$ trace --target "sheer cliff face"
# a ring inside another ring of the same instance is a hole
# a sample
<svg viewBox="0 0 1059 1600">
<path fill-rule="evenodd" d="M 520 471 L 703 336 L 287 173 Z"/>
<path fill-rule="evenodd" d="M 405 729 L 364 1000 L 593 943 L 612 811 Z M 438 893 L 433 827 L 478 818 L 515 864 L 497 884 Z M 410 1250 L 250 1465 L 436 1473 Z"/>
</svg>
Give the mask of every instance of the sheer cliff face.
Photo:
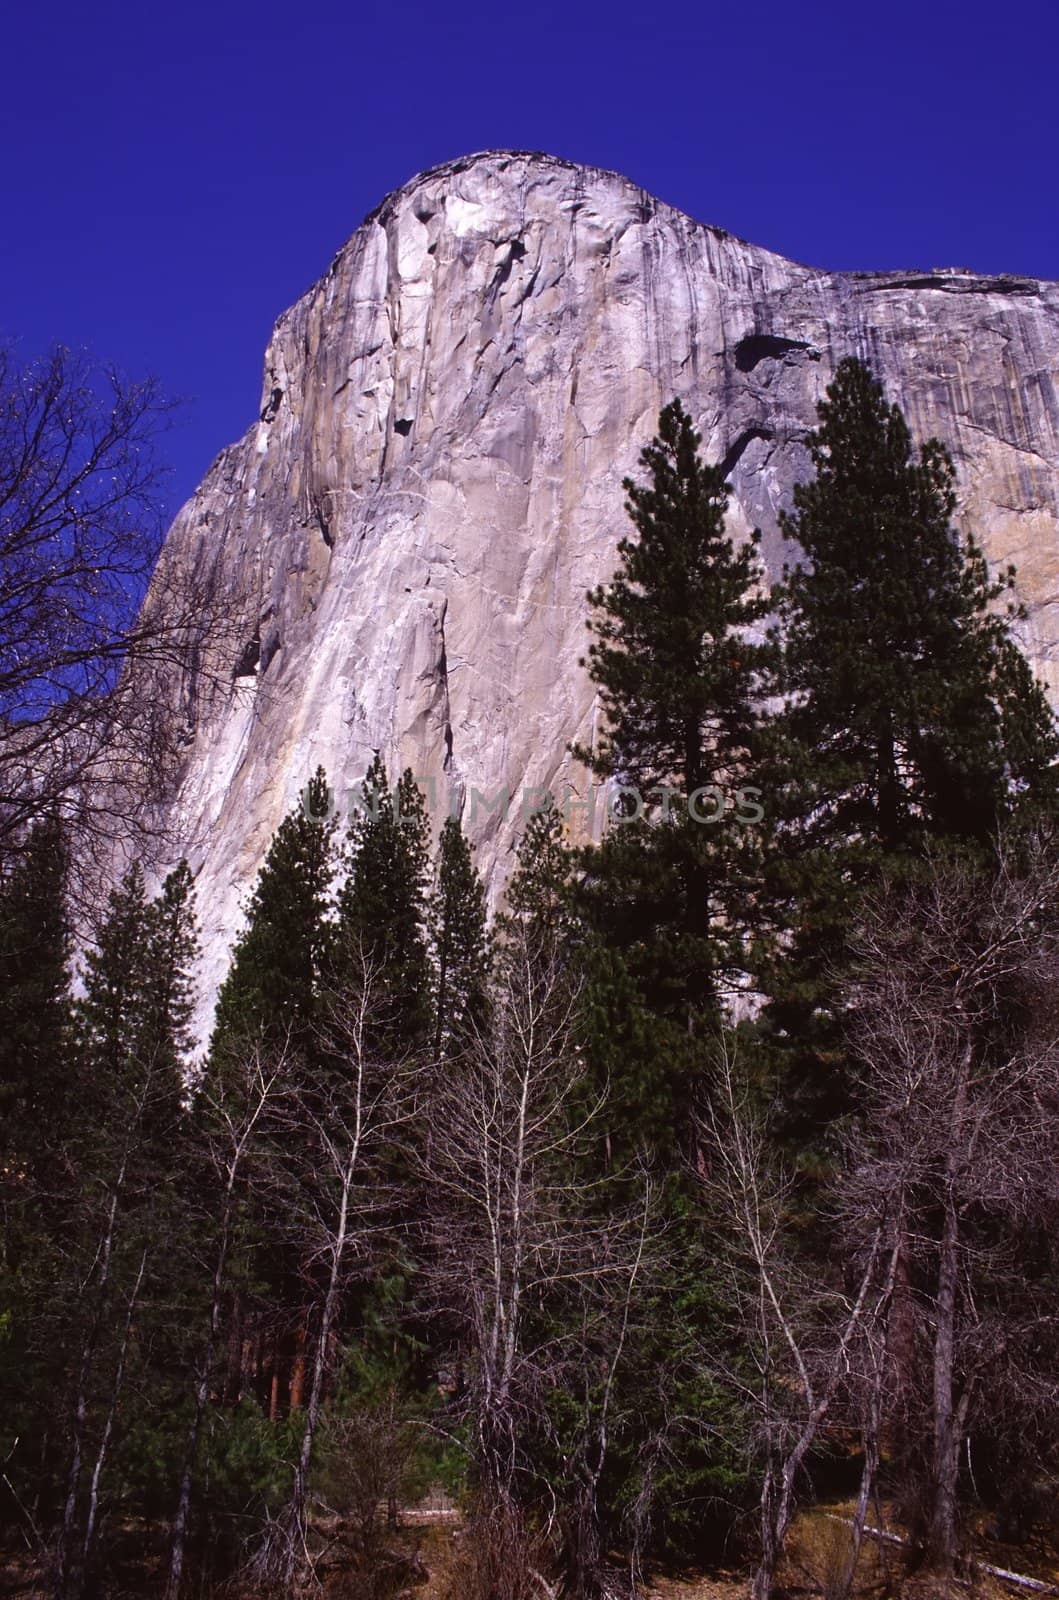
<svg viewBox="0 0 1059 1600">
<path fill-rule="evenodd" d="M 355 233 L 327 274 L 277 325 L 266 358 L 260 422 L 219 458 L 170 531 L 173 554 L 213 567 L 246 628 L 231 688 L 200 715 L 173 815 L 199 879 L 208 992 L 222 974 L 243 898 L 278 822 L 318 763 L 328 769 L 342 806 L 375 750 L 436 784 L 436 808 L 458 807 L 495 888 L 505 873 L 523 788 L 585 782 L 564 754 L 570 739 L 592 736 L 595 697 L 578 660 L 585 648 L 586 589 L 613 573 L 616 543 L 626 530 L 621 488 L 667 399 L 680 395 L 733 486 L 733 529 L 762 528 L 767 561 L 778 572 L 784 554 L 775 519 L 809 465 L 804 443 L 818 398 L 843 355 L 865 358 L 903 406 L 917 438 L 938 433 L 957 460 L 963 520 L 996 564 L 1015 561 L 1029 616 L 1023 640 L 1052 690 L 1059 688 L 1050 653 L 1059 636 L 1059 285 L 947 270 L 883 275 L 815 272 L 693 221 L 617 176 L 539 156 L 491 152 L 426 173 L 389 198 Z M 514 797 L 507 822 L 481 801 L 505 787 Z"/>
</svg>

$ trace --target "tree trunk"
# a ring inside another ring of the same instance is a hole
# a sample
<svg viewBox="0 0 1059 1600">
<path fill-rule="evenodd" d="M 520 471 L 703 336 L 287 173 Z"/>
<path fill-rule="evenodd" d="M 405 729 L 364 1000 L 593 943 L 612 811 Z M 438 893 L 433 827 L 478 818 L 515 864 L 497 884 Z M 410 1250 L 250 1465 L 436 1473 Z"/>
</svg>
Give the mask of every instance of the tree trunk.
<svg viewBox="0 0 1059 1600">
<path fill-rule="evenodd" d="M 270 1423 L 274 1423 L 279 1420 L 280 1410 L 281 1386 L 278 1343 L 273 1339 L 271 1377 L 269 1393 L 268 1415 Z"/>
<path fill-rule="evenodd" d="M 771 1468 L 766 1474 L 761 1493 L 759 1522 L 760 1526 L 761 1549 L 752 1584 L 752 1600 L 770 1600 L 778 1562 L 780 1546 L 777 1537 L 777 1514 L 774 1504 L 776 1488 L 775 1470 Z"/>
<path fill-rule="evenodd" d="M 852 1527 L 851 1548 L 843 1575 L 839 1583 L 835 1600 L 846 1600 L 852 1589 L 860 1556 L 869 1509 L 877 1484 L 881 1450 L 884 1387 L 890 1363 L 896 1310 L 901 1305 L 897 1295 L 898 1285 L 907 1283 L 906 1251 L 907 1245 L 905 1229 L 898 1225 L 896 1244 L 892 1251 L 880 1310 L 883 1318 L 883 1336 L 875 1360 L 866 1418 L 863 1427 L 864 1460 Z"/>
<path fill-rule="evenodd" d="M 300 1557 L 306 1550 L 307 1519 L 306 1512 L 308 1479 L 316 1430 L 322 1404 L 330 1341 L 339 1305 L 345 1252 L 348 1241 L 350 1200 L 357 1157 L 355 1150 L 344 1172 L 342 1194 L 335 1234 L 331 1246 L 331 1262 L 314 1353 L 300 1449 L 293 1478 L 290 1499 L 281 1520 L 281 1533 L 286 1543 L 280 1559 L 286 1563 L 285 1577 L 292 1577 Z M 308 1312 L 301 1328 L 301 1362 L 304 1379 Z"/>
<path fill-rule="evenodd" d="M 206 1345 L 201 1359 L 195 1393 L 194 1412 L 186 1441 L 177 1504 L 172 1523 L 170 1560 L 164 1600 L 177 1600 L 182 1582 L 194 1471 L 209 1394 L 210 1383 L 220 1331 L 222 1302 L 230 1233 L 230 1192 L 229 1188 L 214 1271 L 209 1326 Z"/>
<path fill-rule="evenodd" d="M 794 1489 L 798 1474 L 828 1408 L 826 1402 L 821 1402 L 807 1423 L 798 1441 L 778 1469 L 773 1468 L 767 1476 L 761 1499 L 761 1524 L 762 1552 L 753 1582 L 753 1600 L 770 1600 L 777 1566 L 783 1549 L 795 1506 Z"/>
<path fill-rule="evenodd" d="M 136 1279 L 129 1299 L 120 1348 L 112 1385 L 107 1417 L 97 1451 L 91 1477 L 82 1552 L 82 1571 L 87 1571 L 92 1553 L 97 1524 L 100 1480 L 108 1452 L 122 1388 L 134 1316 L 147 1258 L 146 1249 L 142 1255 Z"/>
<path fill-rule="evenodd" d="M 877 828 L 880 841 L 887 850 L 895 850 L 899 842 L 899 799 L 900 793 L 897 769 L 894 731 L 891 717 L 887 713 L 883 718 L 879 733 L 877 760 Z"/>
<path fill-rule="evenodd" d="M 845 1568 L 837 1590 L 836 1600 L 845 1600 L 851 1593 L 859 1561 L 869 1509 L 877 1478 L 880 1455 L 880 1408 L 873 1404 L 871 1417 L 864 1439 L 864 1460 L 856 1505 L 851 1528 L 851 1545 Z"/>
<path fill-rule="evenodd" d="M 96 1305 L 82 1352 L 73 1415 L 73 1441 L 62 1523 L 57 1547 L 54 1589 L 58 1600 L 67 1595 L 75 1595 L 80 1591 L 81 1575 L 70 1572 L 70 1557 L 80 1491 L 84 1441 L 88 1412 L 88 1387 L 97 1345 L 103 1326 L 106 1295 L 109 1282 L 120 1197 L 124 1183 L 127 1162 L 123 1159 L 111 1199 L 101 1250 L 101 1261 Z"/>
<path fill-rule="evenodd" d="M 902 1399 L 913 1379 L 916 1353 L 915 1308 L 913 1289 L 909 1267 L 908 1239 L 902 1236 L 894 1278 L 894 1292 L 888 1326 L 889 1359 L 897 1402 L 894 1415 L 887 1427 L 887 1455 L 892 1461 L 899 1476 L 908 1471 L 911 1446 Z"/>
<path fill-rule="evenodd" d="M 953 1572 L 957 1553 L 956 1530 L 956 1495 L 960 1447 L 954 1398 L 955 1324 L 957 1289 L 958 1220 L 951 1197 L 947 1197 L 939 1260 L 933 1374 L 934 1435 L 932 1465 L 932 1499 L 927 1552 L 930 1565 L 940 1576 L 949 1577 Z"/>
<path fill-rule="evenodd" d="M 296 1335 L 295 1352 L 290 1383 L 289 1398 L 289 1411 L 292 1413 L 303 1409 L 307 1368 L 307 1326 L 309 1313 L 307 1307 L 302 1313 Z"/>
<path fill-rule="evenodd" d="M 245 1315 L 243 1294 L 237 1293 L 234 1298 L 229 1336 L 224 1388 L 224 1401 L 227 1406 L 234 1407 L 240 1400 L 243 1384 L 243 1340 Z"/>
<path fill-rule="evenodd" d="M 932 1569 L 947 1580 L 953 1573 L 957 1555 L 956 1505 L 961 1437 L 955 1397 L 956 1328 L 958 1292 L 960 1231 L 955 1179 L 964 1154 L 963 1126 L 973 1049 L 968 1043 L 962 1055 L 953 1094 L 949 1148 L 944 1178 L 945 1190 L 942 1199 L 944 1219 L 939 1243 L 933 1362 L 933 1438 L 931 1508 L 927 1539 L 927 1559 Z"/>
</svg>

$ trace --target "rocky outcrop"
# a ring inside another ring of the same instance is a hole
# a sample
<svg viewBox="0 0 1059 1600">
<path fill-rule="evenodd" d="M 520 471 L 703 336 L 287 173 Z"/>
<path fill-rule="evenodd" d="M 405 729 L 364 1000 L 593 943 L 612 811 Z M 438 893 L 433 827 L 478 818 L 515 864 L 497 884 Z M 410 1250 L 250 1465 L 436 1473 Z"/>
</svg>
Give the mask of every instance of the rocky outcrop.
<svg viewBox="0 0 1059 1600">
<path fill-rule="evenodd" d="M 207 994 L 221 975 L 242 899 L 275 827 L 314 767 L 325 766 L 343 803 L 374 751 L 434 782 L 436 807 L 460 808 L 494 889 L 504 876 L 524 788 L 585 781 L 569 767 L 568 741 L 592 736 L 595 696 L 579 662 L 585 646 L 586 589 L 611 574 L 624 522 L 621 486 L 667 399 L 680 395 L 733 484 L 732 527 L 762 529 L 765 558 L 776 572 L 785 557 L 776 519 L 808 465 L 805 444 L 816 402 L 840 357 L 854 353 L 871 363 L 920 436 L 939 434 L 957 461 L 962 517 L 995 563 L 1015 562 L 1028 613 L 1023 642 L 1054 693 L 1059 687 L 1053 652 L 1059 636 L 1059 285 L 952 269 L 880 274 L 823 272 L 792 263 L 669 208 L 621 177 L 539 155 L 490 151 L 425 173 L 388 198 L 356 231 L 321 281 L 278 321 L 267 353 L 259 421 L 220 457 L 171 528 L 170 553 L 216 573 L 243 628 L 229 688 L 201 711 L 171 818 L 199 875 Z M 508 820 L 482 803 L 504 787 L 515 797 Z"/>
</svg>

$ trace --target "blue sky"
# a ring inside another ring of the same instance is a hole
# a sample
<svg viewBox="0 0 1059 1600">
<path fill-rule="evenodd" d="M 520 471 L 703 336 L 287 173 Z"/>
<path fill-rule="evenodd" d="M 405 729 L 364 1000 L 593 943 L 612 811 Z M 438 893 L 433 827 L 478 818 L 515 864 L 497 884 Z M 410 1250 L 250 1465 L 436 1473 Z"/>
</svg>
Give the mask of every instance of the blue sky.
<svg viewBox="0 0 1059 1600">
<path fill-rule="evenodd" d="M 620 171 L 689 213 L 798 259 L 831 268 L 961 266 L 1058 278 L 1059 14 L 1053 4 L 822 3 L 671 0 L 671 4 L 485 3 L 357 5 L 185 0 L 172 4 L 23 0 L 5 15 L 0 178 L 0 332 L 30 356 L 55 341 L 87 346 L 135 375 L 152 372 L 188 405 L 166 446 L 174 467 L 171 499 L 178 505 L 221 447 L 241 433 L 256 414 L 263 350 L 273 319 L 325 269 L 338 246 L 384 194 L 425 166 L 489 146 L 540 149 Z"/>
</svg>

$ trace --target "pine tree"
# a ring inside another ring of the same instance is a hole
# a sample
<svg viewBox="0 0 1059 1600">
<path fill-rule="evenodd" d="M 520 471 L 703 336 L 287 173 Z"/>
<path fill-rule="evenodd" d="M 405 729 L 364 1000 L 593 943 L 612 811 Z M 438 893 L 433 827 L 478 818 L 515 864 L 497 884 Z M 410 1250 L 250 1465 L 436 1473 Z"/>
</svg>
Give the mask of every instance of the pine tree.
<svg viewBox="0 0 1059 1600">
<path fill-rule="evenodd" d="M 18 1441 L 36 1435 L 43 1402 L 63 1376 L 54 1341 L 43 1336 L 66 1251 L 67 1210 L 56 1173 L 65 1135 L 73 1120 L 74 1077 L 69 1068 L 68 931 L 66 905 L 66 846 L 58 819 L 46 818 L 31 831 L 0 885 L 0 1418 L 0 1450 L 9 1479 L 27 1500 L 27 1453 L 17 1450 Z M 43 1447 L 31 1470 L 45 1479 L 52 1465 Z"/>
<path fill-rule="evenodd" d="M 582 1024 L 586 1052 L 598 1079 L 608 1084 L 606 1169 L 620 1190 L 624 1163 L 644 1153 L 663 1177 L 661 1206 L 672 1241 L 672 1268 L 660 1283 L 653 1333 L 639 1330 L 629 1346 L 634 1381 L 630 1443 L 640 1461 L 666 1457 L 668 1503 L 687 1507 L 700 1529 L 709 1521 L 709 1504 L 719 1492 L 734 1499 L 741 1488 L 732 1453 L 709 1442 L 728 1429 L 730 1402 L 696 1374 L 692 1351 L 718 1342 L 722 1317 L 709 1260 L 709 1229 L 685 1177 L 691 1102 L 704 1071 L 706 1042 L 718 1024 L 727 988 L 749 970 L 759 928 L 761 843 L 742 793 L 762 786 L 764 699 L 772 687 L 777 652 L 766 630 L 771 603 L 757 555 L 757 536 L 738 549 L 725 531 L 727 493 L 722 472 L 701 460 L 699 436 L 676 401 L 660 417 L 658 435 L 641 457 L 646 483 L 626 482 L 627 509 L 637 532 L 619 543 L 621 565 L 612 582 L 590 593 L 595 639 L 586 663 L 600 693 L 606 728 L 598 749 L 575 751 L 596 774 L 628 789 L 625 819 L 613 826 L 598 849 L 583 852 L 575 898 L 594 933 L 580 962 L 586 975 Z M 685 1408 L 700 1415 L 703 1435 L 672 1437 L 667 1419 Z"/>
<path fill-rule="evenodd" d="M 795 514 L 782 517 L 780 526 L 808 558 L 788 572 L 783 597 L 786 689 L 791 699 L 782 729 L 800 763 L 795 773 L 804 836 L 817 842 L 862 843 L 889 854 L 918 848 L 926 837 L 987 841 L 1024 792 L 1053 797 L 1059 743 L 1044 694 L 1011 636 L 1013 567 L 993 580 L 978 545 L 953 530 L 955 468 L 943 445 L 931 438 L 915 453 L 906 422 L 864 364 L 843 360 L 819 408 L 820 426 L 809 442 L 816 478 L 794 489 Z M 1006 611 L 995 607 L 1007 595 Z"/>
<path fill-rule="evenodd" d="M 391 790 L 384 761 L 377 754 L 367 770 L 347 843 L 348 873 L 340 895 L 334 983 L 338 1011 L 361 1015 L 363 1027 L 352 1053 L 375 1071 L 394 1074 L 395 1085 L 407 1062 L 418 1065 L 434 1047 L 437 1035 L 436 982 L 427 939 L 430 931 L 428 825 L 423 797 L 409 768 Z M 432 1202 L 419 1185 L 414 1154 L 430 1136 L 427 1125 L 414 1122 L 385 1138 L 377 1153 L 376 1182 L 391 1211 L 392 1232 L 379 1231 L 371 1278 L 352 1293 L 346 1308 L 347 1327 L 358 1327 L 360 1338 L 372 1324 L 385 1327 L 391 1356 L 423 1339 L 425 1330 L 416 1301 L 420 1265 L 410 1247 Z M 341 1039 L 341 1017 L 336 1057 L 345 1061 L 349 1052 Z M 339 1084 L 340 1099 L 349 1086 Z"/>
<path fill-rule="evenodd" d="M 585 854 L 586 873 L 597 904 L 596 922 L 625 953 L 653 1009 L 695 1027 L 695 1018 L 715 1014 L 725 979 L 746 967 L 746 932 L 754 920 L 756 857 L 751 831 L 737 815 L 740 790 L 754 784 L 760 737 L 760 702 L 775 652 L 761 633 L 770 606 L 756 552 L 757 536 L 737 550 L 725 531 L 727 490 L 720 470 L 701 461 L 700 437 L 676 400 L 661 412 L 657 437 L 640 455 L 649 483 L 625 482 L 627 509 L 639 536 L 619 542 L 621 565 L 612 582 L 589 593 L 595 638 L 586 662 L 599 691 L 607 728 L 596 750 L 575 750 L 598 776 L 616 779 L 630 794 L 625 809 L 633 818 L 613 828 L 599 851 Z"/>
<path fill-rule="evenodd" d="M 247 926 L 235 946 L 229 972 L 220 992 L 203 1088 L 204 1136 L 213 1146 L 222 1145 L 233 1122 L 246 1125 L 259 1088 L 257 1066 L 284 1105 L 285 1133 L 262 1135 L 256 1193 L 239 1200 L 240 1267 L 230 1286 L 234 1326 L 254 1328 L 264 1339 L 278 1406 L 297 1405 L 308 1355 L 309 1266 L 289 1236 L 286 1194 L 307 1160 L 307 1141 L 299 1125 L 302 1110 L 320 1111 L 326 1098 L 331 1067 L 335 941 L 333 885 L 339 865 L 332 791 L 319 768 L 274 835 L 247 907 Z M 237 1353 L 227 1381 L 237 1394 L 243 1382 L 242 1334 L 227 1330 L 237 1342 Z M 217 1195 L 212 1208 L 232 1217 L 233 1197 Z"/>
<path fill-rule="evenodd" d="M 339 970 L 354 950 L 377 970 L 376 1046 L 399 1055 L 423 1045 L 430 1039 L 432 978 L 427 944 L 428 826 L 424 802 L 410 769 L 402 774 L 395 794 L 390 787 L 384 762 L 376 754 L 362 785 L 362 806 L 351 825 L 348 846 L 349 873 L 340 895 L 337 943 Z"/>
<path fill-rule="evenodd" d="M 83 992 L 73 1006 L 74 1031 L 81 1073 L 80 1094 L 83 1108 L 91 1107 L 86 1126 L 97 1129 L 111 1117 L 127 1135 L 135 1129 L 138 1143 L 155 1151 L 143 1161 L 165 1160 L 174 1132 L 182 1119 L 192 1045 L 190 1022 L 193 1005 L 192 967 L 198 950 L 193 883 L 186 861 L 168 875 L 155 901 L 148 901 L 142 870 L 134 861 L 120 884 L 111 891 L 84 962 Z"/>
<path fill-rule="evenodd" d="M 109 893 L 104 914 L 98 922 L 85 960 L 84 991 L 74 1007 L 75 1021 L 85 1076 L 85 1092 L 95 1097 L 119 1094 L 142 1081 L 145 1040 L 149 1031 L 149 990 L 151 917 L 142 868 L 134 861 L 119 885 Z"/>
<path fill-rule="evenodd" d="M 0 1156 L 11 1175 L 39 1144 L 41 1133 L 61 1115 L 68 1004 L 70 938 L 65 900 L 67 864 L 65 843 L 60 822 L 51 817 L 36 825 L 0 887 L 0 1125 L 5 1129 Z"/>
<path fill-rule="evenodd" d="M 595 922 L 599 904 L 593 892 L 586 893 L 580 869 L 581 853 L 567 842 L 561 809 L 550 799 L 529 818 L 518 846 L 515 868 L 507 885 L 506 908 L 499 920 L 501 967 L 505 939 L 528 940 L 546 964 L 558 946 L 565 967 L 579 991 L 575 1015 L 577 1043 L 586 1063 L 585 1088 L 591 1101 L 605 1099 L 605 1110 L 592 1120 L 600 1139 L 597 1174 L 618 1171 L 646 1153 L 667 1166 L 679 1163 L 689 1101 L 687 1031 L 649 1009 L 622 952 Z"/>
<path fill-rule="evenodd" d="M 519 842 L 515 867 L 507 886 L 506 898 L 508 914 L 533 928 L 538 937 L 549 933 L 557 936 L 574 931 L 578 922 L 573 900 L 576 877 L 576 857 L 566 838 L 563 815 L 550 794 L 544 805 L 530 815 Z"/>
<path fill-rule="evenodd" d="M 185 859 L 166 878 L 159 894 L 151 906 L 146 986 L 148 1046 L 155 1060 L 177 1081 L 185 1081 L 195 1043 L 191 1026 L 194 1007 L 193 968 L 199 952 L 194 895 L 194 880 Z"/>
<path fill-rule="evenodd" d="M 435 974 L 433 1051 L 437 1060 L 459 1054 L 462 1045 L 483 1027 L 487 1013 L 490 952 L 484 888 L 473 863 L 471 849 L 457 818 L 447 817 L 439 839 L 436 881 L 430 909 L 431 936 Z"/>
<path fill-rule="evenodd" d="M 229 972 L 220 990 L 210 1056 L 217 1060 L 225 1051 L 256 1045 L 275 1052 L 288 1050 L 309 1060 L 318 1053 L 323 1001 L 332 951 L 332 886 L 337 867 L 332 796 L 323 769 L 318 769 L 298 802 L 281 823 L 267 853 L 247 908 L 247 925 L 235 946 Z"/>
<path fill-rule="evenodd" d="M 63 1289 L 53 1335 L 68 1364 L 68 1451 L 56 1561 L 56 1592 L 74 1598 L 91 1579 L 93 1553 L 103 1514 L 110 1463 L 129 1429 L 151 1430 L 150 1405 L 181 1347 L 184 1323 L 173 1311 L 184 1289 L 174 1263 L 194 1250 L 186 1236 L 183 1179 L 191 977 L 196 940 L 190 875 L 184 862 L 170 875 L 157 898 L 149 902 L 140 865 L 134 862 L 108 897 L 85 959 L 82 994 L 72 1008 L 72 1031 L 79 1074 L 78 1117 L 62 1147 L 61 1166 L 69 1202 L 63 1224 Z"/>
<path fill-rule="evenodd" d="M 573 1120 L 592 1132 L 568 1158 L 567 1177 L 586 1208 L 611 1221 L 634 1203 L 645 1170 L 655 1181 L 658 1225 L 665 1231 L 667 1264 L 655 1276 L 650 1314 L 633 1319 L 626 1333 L 624 1357 L 608 1395 L 613 1429 L 613 1464 L 598 1484 L 598 1514 L 605 1533 L 617 1546 L 635 1523 L 642 1552 L 715 1556 L 745 1487 L 739 1468 L 740 1444 L 730 1397 L 701 1374 L 698 1353 L 720 1342 L 722 1309 L 710 1258 L 712 1243 L 687 1175 L 690 1051 L 685 1028 L 649 1009 L 622 956 L 586 911 L 579 852 L 567 843 L 561 810 L 551 801 L 529 819 L 520 842 L 500 924 L 499 979 L 504 982 L 505 949 L 536 947 L 543 967 L 556 955 L 576 998 L 568 1017 L 573 1052 L 584 1074 L 570 1108 Z M 566 1507 L 576 1505 L 585 1485 L 579 1448 L 601 1402 L 604 1388 L 588 1382 L 581 1393 L 557 1389 L 551 1407 L 552 1438 L 540 1441 L 534 1470 Z M 549 1332 L 571 1311 L 557 1300 L 548 1304 Z M 572 1347 L 584 1329 L 575 1312 L 568 1331 Z M 674 1415 L 686 1416 L 689 1425 L 673 1426 Z"/>
<path fill-rule="evenodd" d="M 885 876 L 907 875 L 928 847 L 987 851 L 997 828 L 1014 813 L 1055 809 L 1057 744 L 1052 714 L 1009 630 L 1018 610 L 1010 600 L 1013 569 L 991 579 L 980 548 L 954 530 L 954 467 L 942 444 L 932 438 L 914 452 L 907 423 L 865 366 L 853 359 L 842 361 L 819 409 L 820 425 L 809 441 L 816 477 L 794 489 L 795 513 L 780 519 L 786 537 L 797 541 L 807 559 L 788 572 L 781 598 L 787 707 L 774 729 L 776 762 L 770 788 L 778 817 L 777 850 L 769 866 L 769 897 L 790 933 L 764 981 L 770 994 L 765 1035 L 784 1047 L 788 1115 L 807 1137 L 848 1104 L 845 1058 L 834 997 L 836 979 L 846 963 L 848 922 L 858 895 Z"/>
</svg>

